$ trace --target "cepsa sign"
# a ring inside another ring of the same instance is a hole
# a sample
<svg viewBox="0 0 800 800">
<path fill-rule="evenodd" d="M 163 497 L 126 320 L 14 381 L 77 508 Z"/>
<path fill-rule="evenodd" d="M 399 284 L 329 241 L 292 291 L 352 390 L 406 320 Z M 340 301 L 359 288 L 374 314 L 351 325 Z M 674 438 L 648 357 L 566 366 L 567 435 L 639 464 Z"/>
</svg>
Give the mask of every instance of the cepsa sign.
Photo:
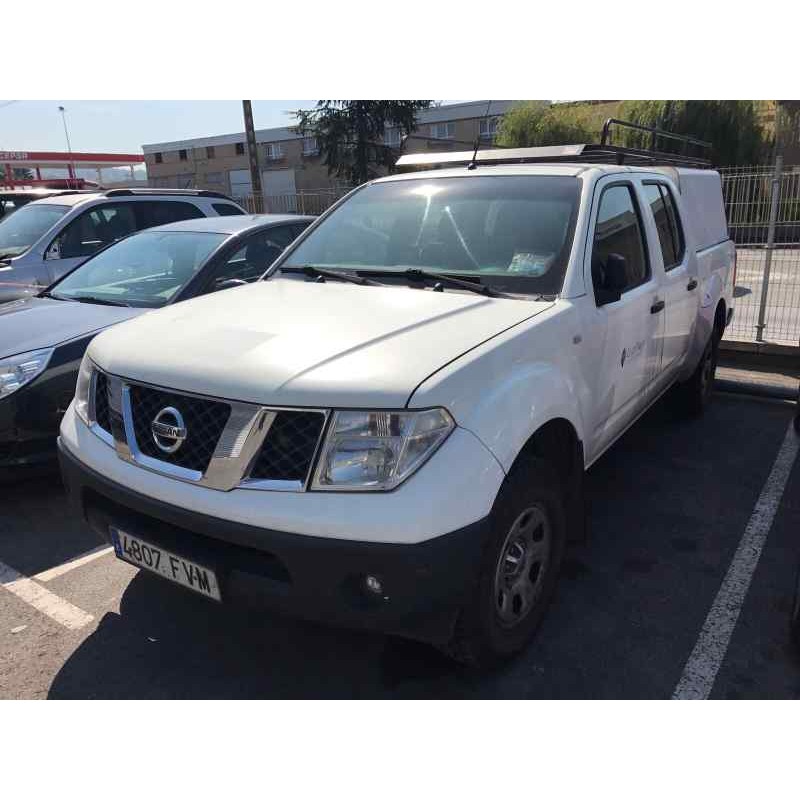
<svg viewBox="0 0 800 800">
<path fill-rule="evenodd" d="M 0 161 L 27 160 L 28 160 L 28 153 L 24 152 L 8 152 L 0 151 Z"/>
</svg>

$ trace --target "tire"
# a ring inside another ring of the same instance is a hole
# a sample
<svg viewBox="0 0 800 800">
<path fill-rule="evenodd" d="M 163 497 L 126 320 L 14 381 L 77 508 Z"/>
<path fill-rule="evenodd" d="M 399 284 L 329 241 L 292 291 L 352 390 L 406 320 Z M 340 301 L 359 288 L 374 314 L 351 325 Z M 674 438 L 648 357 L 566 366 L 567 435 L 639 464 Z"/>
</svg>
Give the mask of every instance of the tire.
<svg viewBox="0 0 800 800">
<path fill-rule="evenodd" d="M 483 553 L 477 584 L 470 598 L 460 611 L 452 639 L 445 649 L 448 655 L 476 669 L 491 667 L 521 651 L 534 636 L 552 599 L 563 555 L 566 537 L 566 525 L 562 490 L 552 467 L 541 458 L 531 458 L 514 467 L 507 477 L 495 501 L 490 517 L 491 531 Z"/>
<path fill-rule="evenodd" d="M 791 618 L 790 623 L 790 633 L 791 639 L 796 651 L 800 652 L 800 571 L 797 578 Z"/>
<path fill-rule="evenodd" d="M 715 330 L 709 338 L 699 363 L 689 379 L 675 387 L 675 400 L 679 410 L 684 416 L 693 417 L 701 416 L 708 407 L 713 396 L 714 378 L 717 364 L 719 339 Z"/>
</svg>

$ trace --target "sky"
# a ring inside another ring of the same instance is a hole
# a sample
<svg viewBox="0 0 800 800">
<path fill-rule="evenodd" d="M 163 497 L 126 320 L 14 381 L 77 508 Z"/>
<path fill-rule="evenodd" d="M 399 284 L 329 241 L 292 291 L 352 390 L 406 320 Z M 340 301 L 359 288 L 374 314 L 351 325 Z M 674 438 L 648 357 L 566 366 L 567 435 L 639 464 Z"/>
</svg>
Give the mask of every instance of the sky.
<svg viewBox="0 0 800 800">
<path fill-rule="evenodd" d="M 66 151 L 66 139 L 58 105 L 64 105 L 72 149 L 77 152 L 141 153 L 141 145 L 191 138 L 239 132 L 243 130 L 242 104 L 238 100 L 204 101 L 49 101 L 0 100 L 0 151 Z M 255 129 L 289 126 L 296 122 L 289 112 L 302 108 L 312 108 L 316 100 L 252 100 Z"/>
<path fill-rule="evenodd" d="M 66 139 L 58 105 L 64 105 L 72 149 L 77 152 L 103 152 L 140 153 L 142 144 L 230 133 L 243 130 L 242 104 L 235 100 L 212 101 L 17 101 L 0 100 L 0 151 L 66 151 Z M 295 123 L 288 111 L 313 107 L 315 100 L 253 100 L 255 129 L 287 126 Z"/>
</svg>

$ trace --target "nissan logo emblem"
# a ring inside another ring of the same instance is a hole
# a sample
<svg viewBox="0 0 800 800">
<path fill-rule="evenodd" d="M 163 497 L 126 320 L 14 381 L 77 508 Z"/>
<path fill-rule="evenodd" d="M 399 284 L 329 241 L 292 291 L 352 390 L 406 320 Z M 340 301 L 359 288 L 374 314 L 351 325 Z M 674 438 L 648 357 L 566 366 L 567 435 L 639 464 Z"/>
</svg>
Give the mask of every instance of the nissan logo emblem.
<svg viewBox="0 0 800 800">
<path fill-rule="evenodd" d="M 170 454 L 175 453 L 182 445 L 187 436 L 187 432 L 183 418 L 180 412 L 174 407 L 166 407 L 159 411 L 151 424 L 151 431 L 153 440 L 158 448 L 165 453 Z"/>
</svg>

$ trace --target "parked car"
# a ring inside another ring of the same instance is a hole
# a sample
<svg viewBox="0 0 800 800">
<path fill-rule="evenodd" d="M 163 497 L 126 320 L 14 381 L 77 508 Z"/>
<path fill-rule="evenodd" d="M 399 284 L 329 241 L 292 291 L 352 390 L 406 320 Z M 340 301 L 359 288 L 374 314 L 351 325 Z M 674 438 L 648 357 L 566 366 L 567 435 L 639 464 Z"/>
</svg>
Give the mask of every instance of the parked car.
<svg viewBox="0 0 800 800">
<path fill-rule="evenodd" d="M 55 442 L 61 417 L 73 396 L 80 361 L 89 342 L 100 330 L 154 308 L 170 305 L 197 296 L 254 280 L 261 276 L 283 249 L 314 219 L 295 215 L 243 215 L 182 221 L 133 234 L 101 251 L 38 296 L 0 306 L 0 471 L 13 477 L 20 474 L 22 467 L 55 459 Z"/>
<path fill-rule="evenodd" d="M 553 595 L 566 541 L 583 533 L 583 474 L 642 414 L 673 386 L 675 402 L 688 413 L 700 414 L 710 402 L 718 343 L 732 312 L 734 248 L 728 236 L 719 174 L 709 169 L 634 167 L 613 163 L 552 163 L 588 151 L 582 147 L 554 148 L 408 157 L 412 166 L 444 158 L 457 166 L 378 179 L 350 193 L 287 249 L 262 282 L 155 312 L 106 331 L 92 341 L 81 367 L 76 396 L 62 423 L 59 448 L 63 475 L 73 503 L 96 532 L 113 543 L 118 557 L 218 602 L 257 602 L 290 615 L 420 638 L 471 664 L 488 664 L 519 651 L 531 639 Z"/>
<path fill-rule="evenodd" d="M 102 248 L 135 231 L 184 219 L 245 214 L 245 210 L 221 193 L 202 190 L 111 189 L 103 192 L 83 191 L 65 192 L 26 204 L 0 222 L 0 303 L 34 295 L 73 269 Z"/>
</svg>

